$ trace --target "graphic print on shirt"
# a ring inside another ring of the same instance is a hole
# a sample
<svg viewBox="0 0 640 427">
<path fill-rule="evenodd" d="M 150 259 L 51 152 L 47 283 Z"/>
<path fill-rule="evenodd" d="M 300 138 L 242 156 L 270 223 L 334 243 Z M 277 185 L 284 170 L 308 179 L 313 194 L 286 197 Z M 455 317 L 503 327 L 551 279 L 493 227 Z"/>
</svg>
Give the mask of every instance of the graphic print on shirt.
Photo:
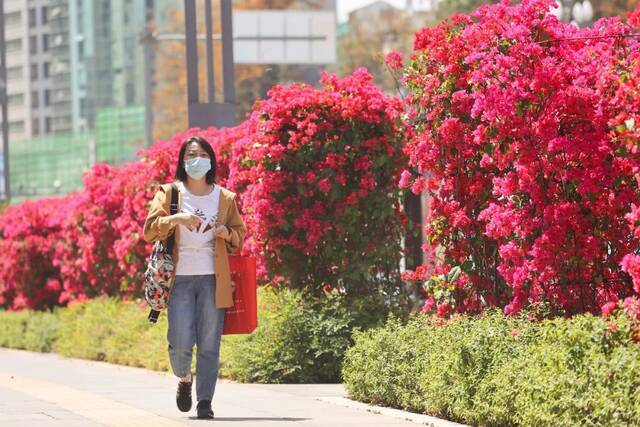
<svg viewBox="0 0 640 427">
<path fill-rule="evenodd" d="M 182 212 L 190 213 L 199 217 L 202 221 L 200 226 L 196 230 L 192 231 L 189 230 L 191 233 L 204 234 L 213 229 L 217 219 L 217 214 L 212 214 L 208 216 L 201 208 L 188 206 L 187 208 L 183 207 Z"/>
<path fill-rule="evenodd" d="M 201 233 L 207 230 L 202 230 L 203 226 L 205 226 L 207 222 L 207 218 L 203 210 L 199 208 L 196 207 L 194 211 L 193 210 L 193 214 L 199 217 L 202 221 L 201 225 L 198 229 L 198 232 Z"/>
<path fill-rule="evenodd" d="M 200 218 L 202 222 L 197 229 L 192 231 L 180 223 L 180 237 L 178 241 L 178 251 L 180 260 L 177 264 L 175 274 L 180 275 L 215 274 L 215 237 L 213 229 L 218 216 L 220 193 L 220 188 L 216 185 L 211 193 L 204 196 L 194 195 L 187 190 L 183 183 L 178 183 L 179 188 L 182 194 L 181 205 L 181 212 L 187 212 Z"/>
<path fill-rule="evenodd" d="M 205 224 L 203 232 L 206 232 L 213 228 L 214 228 L 217 223 L 217 214 L 215 214 L 211 216 L 211 217 Z"/>
<path fill-rule="evenodd" d="M 189 236 L 185 236 L 187 240 L 199 247 L 205 244 L 214 242 L 215 236 L 215 227 L 217 226 L 218 212 L 219 188 L 215 187 L 209 197 L 194 196 L 185 189 L 184 184 L 180 183 L 179 188 L 183 193 L 183 200 L 181 208 L 181 212 L 189 213 L 195 215 L 201 219 L 201 224 L 197 229 L 192 231 L 185 227 L 181 227 L 181 231 Z"/>
</svg>

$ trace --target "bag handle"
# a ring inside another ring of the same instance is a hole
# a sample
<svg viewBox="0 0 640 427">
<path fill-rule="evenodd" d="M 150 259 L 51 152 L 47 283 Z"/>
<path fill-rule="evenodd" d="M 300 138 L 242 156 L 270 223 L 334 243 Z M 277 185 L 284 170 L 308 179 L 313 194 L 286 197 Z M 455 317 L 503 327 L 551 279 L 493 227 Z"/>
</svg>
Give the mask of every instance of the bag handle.
<svg viewBox="0 0 640 427">
<path fill-rule="evenodd" d="M 178 209 L 178 189 L 175 183 L 171 183 L 171 200 L 169 216 L 170 215 L 176 214 Z M 167 242 L 167 252 L 172 255 L 175 242 L 175 229 L 174 232 L 168 237 Z"/>
</svg>

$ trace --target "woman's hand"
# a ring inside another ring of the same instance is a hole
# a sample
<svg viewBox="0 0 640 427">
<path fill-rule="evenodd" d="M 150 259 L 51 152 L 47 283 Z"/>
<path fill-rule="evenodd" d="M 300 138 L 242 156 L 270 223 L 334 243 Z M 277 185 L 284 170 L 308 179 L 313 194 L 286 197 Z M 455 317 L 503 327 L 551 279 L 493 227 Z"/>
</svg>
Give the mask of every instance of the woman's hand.
<svg viewBox="0 0 640 427">
<path fill-rule="evenodd" d="M 202 222 L 201 218 L 191 213 L 185 212 L 179 213 L 171 216 L 171 220 L 173 225 L 183 225 L 191 231 L 197 230 L 201 226 Z"/>
<path fill-rule="evenodd" d="M 218 225 L 216 229 L 215 235 L 224 239 L 225 240 L 229 241 L 231 240 L 231 236 L 228 228 L 224 225 Z"/>
</svg>

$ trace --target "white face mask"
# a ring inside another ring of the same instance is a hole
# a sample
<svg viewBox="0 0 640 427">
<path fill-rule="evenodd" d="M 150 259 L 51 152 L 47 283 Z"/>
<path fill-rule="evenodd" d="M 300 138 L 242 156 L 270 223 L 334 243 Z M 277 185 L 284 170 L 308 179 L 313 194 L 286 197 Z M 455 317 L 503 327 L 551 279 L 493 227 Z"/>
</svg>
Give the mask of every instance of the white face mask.
<svg viewBox="0 0 640 427">
<path fill-rule="evenodd" d="M 199 157 L 195 157 L 197 158 L 190 159 L 185 162 L 185 170 L 188 175 L 192 178 L 197 180 L 205 176 L 207 172 L 211 169 L 211 164 L 209 158 Z"/>
</svg>

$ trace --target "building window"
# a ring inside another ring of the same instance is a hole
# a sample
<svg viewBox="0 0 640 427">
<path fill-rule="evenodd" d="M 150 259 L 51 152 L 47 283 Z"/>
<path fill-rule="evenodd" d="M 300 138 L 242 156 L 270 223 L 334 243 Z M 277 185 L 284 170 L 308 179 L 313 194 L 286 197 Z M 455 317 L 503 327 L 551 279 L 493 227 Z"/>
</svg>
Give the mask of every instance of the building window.
<svg viewBox="0 0 640 427">
<path fill-rule="evenodd" d="M 56 6 L 54 7 L 53 7 L 49 16 L 54 18 L 61 14 L 61 8 L 60 6 Z"/>
<path fill-rule="evenodd" d="M 79 99 L 80 111 L 80 115 L 83 116 L 86 114 L 86 97 L 85 99 L 84 97 Z"/>
<path fill-rule="evenodd" d="M 20 25 L 21 21 L 21 14 L 20 10 L 15 12 L 7 13 L 5 15 L 5 23 L 6 27 L 10 27 L 16 25 L 16 26 Z"/>
<path fill-rule="evenodd" d="M 43 34 L 42 39 L 43 51 L 45 51 L 45 52 L 49 50 L 49 39 L 48 34 Z"/>
<path fill-rule="evenodd" d="M 126 101 L 127 105 L 132 105 L 135 101 L 135 90 L 133 82 L 127 82 L 126 87 Z"/>
<path fill-rule="evenodd" d="M 37 21 L 36 10 L 35 8 L 30 8 L 29 11 L 29 25 L 30 27 L 34 27 L 37 25 Z"/>
<path fill-rule="evenodd" d="M 68 69 L 68 67 L 66 63 L 62 61 L 55 61 L 53 65 L 53 73 L 57 75 L 65 73 Z"/>
<path fill-rule="evenodd" d="M 32 135 L 35 136 L 39 135 L 40 132 L 39 121 L 37 118 L 32 120 Z"/>
<path fill-rule="evenodd" d="M 43 74 L 44 78 L 48 78 L 50 74 L 50 63 L 48 62 L 44 62 L 43 65 Z"/>
<path fill-rule="evenodd" d="M 19 80 L 23 78 L 23 67 L 21 66 L 16 66 L 12 67 L 8 67 L 6 71 L 7 73 L 7 79 L 10 80 Z"/>
<path fill-rule="evenodd" d="M 38 78 L 38 64 L 36 63 L 32 64 L 31 65 L 31 80 L 37 80 Z"/>
<path fill-rule="evenodd" d="M 9 131 L 13 133 L 14 132 L 24 132 L 24 121 L 15 121 L 13 122 L 9 122 Z"/>
<path fill-rule="evenodd" d="M 111 18 L 111 16 L 110 1 L 104 1 L 102 4 L 102 13 L 104 17 L 104 22 L 109 22 Z M 109 25 L 103 25 L 103 34 L 105 37 L 109 35 L 109 31 L 110 29 Z"/>
<path fill-rule="evenodd" d="M 7 53 L 14 52 L 22 50 L 22 39 L 13 39 L 15 40 L 10 40 L 6 41 L 6 49 Z"/>
<path fill-rule="evenodd" d="M 32 91 L 31 100 L 32 109 L 37 109 L 39 106 L 39 92 L 37 91 Z"/>
<path fill-rule="evenodd" d="M 36 37 L 35 35 L 30 37 L 30 53 L 34 54 L 37 53 L 38 49 L 37 48 L 37 35 Z"/>
<path fill-rule="evenodd" d="M 154 4 L 154 0 L 146 0 L 146 8 L 149 10 L 153 10 L 155 5 Z"/>
<path fill-rule="evenodd" d="M 60 89 L 55 91 L 55 98 L 57 102 L 65 101 L 67 97 L 67 91 L 64 89 Z"/>
<path fill-rule="evenodd" d="M 42 16 L 42 23 L 45 24 L 48 22 L 48 8 L 47 6 L 43 6 L 41 10 Z"/>
<path fill-rule="evenodd" d="M 15 107 L 19 107 L 24 105 L 24 95 L 21 93 L 17 94 L 12 94 L 8 96 L 8 105 L 11 106 Z"/>
<path fill-rule="evenodd" d="M 49 89 L 45 89 L 44 94 L 44 104 L 45 106 L 49 106 L 50 104 L 50 91 Z"/>
<path fill-rule="evenodd" d="M 46 117 L 45 120 L 45 133 L 47 133 L 47 134 L 51 132 L 51 117 Z"/>
</svg>

